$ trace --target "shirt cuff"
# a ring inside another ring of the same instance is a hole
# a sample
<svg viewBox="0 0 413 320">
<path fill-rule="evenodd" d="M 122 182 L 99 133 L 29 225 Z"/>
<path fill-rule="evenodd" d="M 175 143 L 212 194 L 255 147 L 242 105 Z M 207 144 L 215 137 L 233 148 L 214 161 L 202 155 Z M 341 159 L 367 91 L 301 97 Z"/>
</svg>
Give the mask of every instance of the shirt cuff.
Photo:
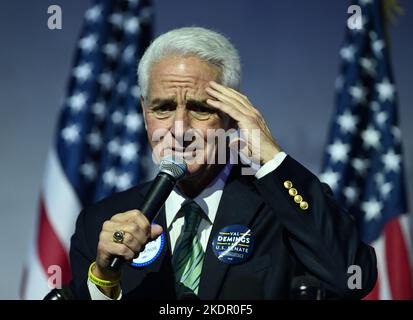
<svg viewBox="0 0 413 320">
<path fill-rule="evenodd" d="M 88 287 L 90 295 L 92 300 L 120 300 L 122 296 L 122 289 L 119 294 L 119 295 L 116 299 L 112 299 L 107 296 L 99 290 L 97 286 L 94 284 L 88 279 L 87 282 Z"/>
<path fill-rule="evenodd" d="M 262 178 L 263 177 L 269 173 L 273 171 L 283 162 L 287 155 L 285 152 L 279 152 L 274 158 L 266 163 L 255 173 L 255 177 L 258 179 Z"/>
</svg>

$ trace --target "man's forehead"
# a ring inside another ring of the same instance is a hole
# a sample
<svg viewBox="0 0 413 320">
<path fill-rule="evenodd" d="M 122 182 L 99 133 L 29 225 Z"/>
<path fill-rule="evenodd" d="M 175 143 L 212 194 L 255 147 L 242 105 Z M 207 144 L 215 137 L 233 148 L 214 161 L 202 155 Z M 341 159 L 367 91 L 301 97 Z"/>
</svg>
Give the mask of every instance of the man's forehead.
<svg viewBox="0 0 413 320">
<path fill-rule="evenodd" d="M 191 72 L 185 72 L 187 73 L 176 71 L 160 70 L 159 72 L 155 71 L 150 73 L 150 80 L 149 82 L 152 87 L 160 88 L 168 90 L 169 89 L 179 87 L 183 89 L 196 89 L 201 86 L 206 86 L 210 80 L 219 81 L 218 73 L 212 72 L 204 72 L 201 70 L 194 70 Z"/>
<path fill-rule="evenodd" d="M 202 81 L 208 81 L 213 79 L 216 80 L 220 73 L 220 68 L 212 64 L 197 57 L 191 56 L 167 56 L 153 64 L 150 70 L 150 79 L 153 84 L 162 85 L 168 85 L 168 82 L 180 82 L 183 84 L 191 85 L 195 82 Z"/>
<path fill-rule="evenodd" d="M 187 56 L 188 55 L 170 55 L 164 57 L 157 61 L 152 65 L 152 70 L 156 69 L 163 70 L 168 69 L 173 70 L 177 72 L 185 72 L 192 69 L 197 68 L 208 69 L 217 73 L 221 69 L 217 65 L 210 62 L 200 57 L 191 55 Z"/>
<path fill-rule="evenodd" d="M 159 98 L 161 97 L 156 97 L 152 99 L 151 99 L 150 103 L 152 104 L 169 103 L 177 103 L 177 99 L 176 96 L 170 96 L 172 97 Z M 206 103 L 207 98 L 186 97 L 185 97 L 185 101 L 188 102 L 197 102 Z"/>
</svg>

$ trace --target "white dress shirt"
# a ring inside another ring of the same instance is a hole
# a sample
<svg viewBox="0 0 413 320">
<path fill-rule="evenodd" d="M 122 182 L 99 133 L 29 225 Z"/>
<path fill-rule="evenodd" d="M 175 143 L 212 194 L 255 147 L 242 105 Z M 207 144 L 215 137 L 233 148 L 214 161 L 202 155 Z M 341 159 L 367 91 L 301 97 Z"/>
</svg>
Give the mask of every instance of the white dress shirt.
<svg viewBox="0 0 413 320">
<path fill-rule="evenodd" d="M 193 199 L 202 209 L 204 213 L 198 229 L 197 235 L 205 253 L 208 241 L 216 215 L 225 184 L 232 168 L 232 164 L 227 164 L 224 168 L 212 182 L 198 196 Z M 182 205 L 187 198 L 175 187 L 165 203 L 166 224 L 170 240 L 172 254 L 173 253 L 180 235 L 183 229 L 184 221 L 184 217 L 179 211 Z M 260 179 L 277 168 L 282 163 L 286 156 L 285 152 L 280 152 L 271 160 L 264 165 L 255 173 L 255 178 Z M 92 283 L 88 279 L 88 287 L 92 300 L 112 300 L 105 295 Z M 121 299 L 122 291 L 117 299 Z"/>
</svg>

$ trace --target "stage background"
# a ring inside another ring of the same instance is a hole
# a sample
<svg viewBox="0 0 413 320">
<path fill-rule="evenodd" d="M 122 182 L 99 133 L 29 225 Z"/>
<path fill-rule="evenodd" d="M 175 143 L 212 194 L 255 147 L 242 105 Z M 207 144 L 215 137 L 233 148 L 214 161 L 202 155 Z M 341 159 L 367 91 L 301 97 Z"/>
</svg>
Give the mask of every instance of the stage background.
<svg viewBox="0 0 413 320">
<path fill-rule="evenodd" d="M 263 113 L 274 135 L 285 150 L 317 174 L 319 172 L 328 126 L 334 106 L 334 80 L 338 74 L 339 50 L 342 46 L 347 17 L 348 2 L 341 0 L 285 1 L 215 0 L 201 1 L 181 0 L 169 1 L 155 0 L 155 33 L 160 34 L 172 28 L 195 25 L 213 28 L 229 36 L 240 52 L 244 71 L 243 91 Z M 17 299 L 22 270 L 37 219 L 37 203 L 47 152 L 53 138 L 58 114 L 68 78 L 73 54 L 84 14 L 90 3 L 85 0 L 46 1 L 42 0 L 1 0 L 0 5 L 0 214 L 0 299 Z M 399 95 L 400 115 L 410 204 L 413 199 L 413 125 L 413 80 L 413 1 L 399 1 L 406 12 L 391 29 L 393 70 Z M 47 7 L 53 4 L 61 5 L 63 13 L 63 29 L 51 31 L 47 27 Z"/>
</svg>

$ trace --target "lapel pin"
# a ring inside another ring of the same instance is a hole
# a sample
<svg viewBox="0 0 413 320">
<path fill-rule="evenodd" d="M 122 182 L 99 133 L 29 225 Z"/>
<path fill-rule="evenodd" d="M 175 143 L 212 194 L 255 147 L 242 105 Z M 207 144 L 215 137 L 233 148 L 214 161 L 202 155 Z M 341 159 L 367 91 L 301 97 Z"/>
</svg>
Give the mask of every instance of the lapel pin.
<svg viewBox="0 0 413 320">
<path fill-rule="evenodd" d="M 159 256 L 163 249 L 165 242 L 165 236 L 163 232 L 156 240 L 151 241 L 146 244 L 144 249 L 143 251 L 139 253 L 138 257 L 134 259 L 133 260 L 130 264 L 131 266 L 138 267 L 144 267 L 154 262 Z"/>
<path fill-rule="evenodd" d="M 222 262 L 228 264 L 239 264 L 246 261 L 250 256 L 252 252 L 254 244 L 254 238 L 250 229 L 242 225 L 230 225 L 220 230 L 215 236 L 212 242 L 213 251 L 216 257 Z"/>
</svg>

